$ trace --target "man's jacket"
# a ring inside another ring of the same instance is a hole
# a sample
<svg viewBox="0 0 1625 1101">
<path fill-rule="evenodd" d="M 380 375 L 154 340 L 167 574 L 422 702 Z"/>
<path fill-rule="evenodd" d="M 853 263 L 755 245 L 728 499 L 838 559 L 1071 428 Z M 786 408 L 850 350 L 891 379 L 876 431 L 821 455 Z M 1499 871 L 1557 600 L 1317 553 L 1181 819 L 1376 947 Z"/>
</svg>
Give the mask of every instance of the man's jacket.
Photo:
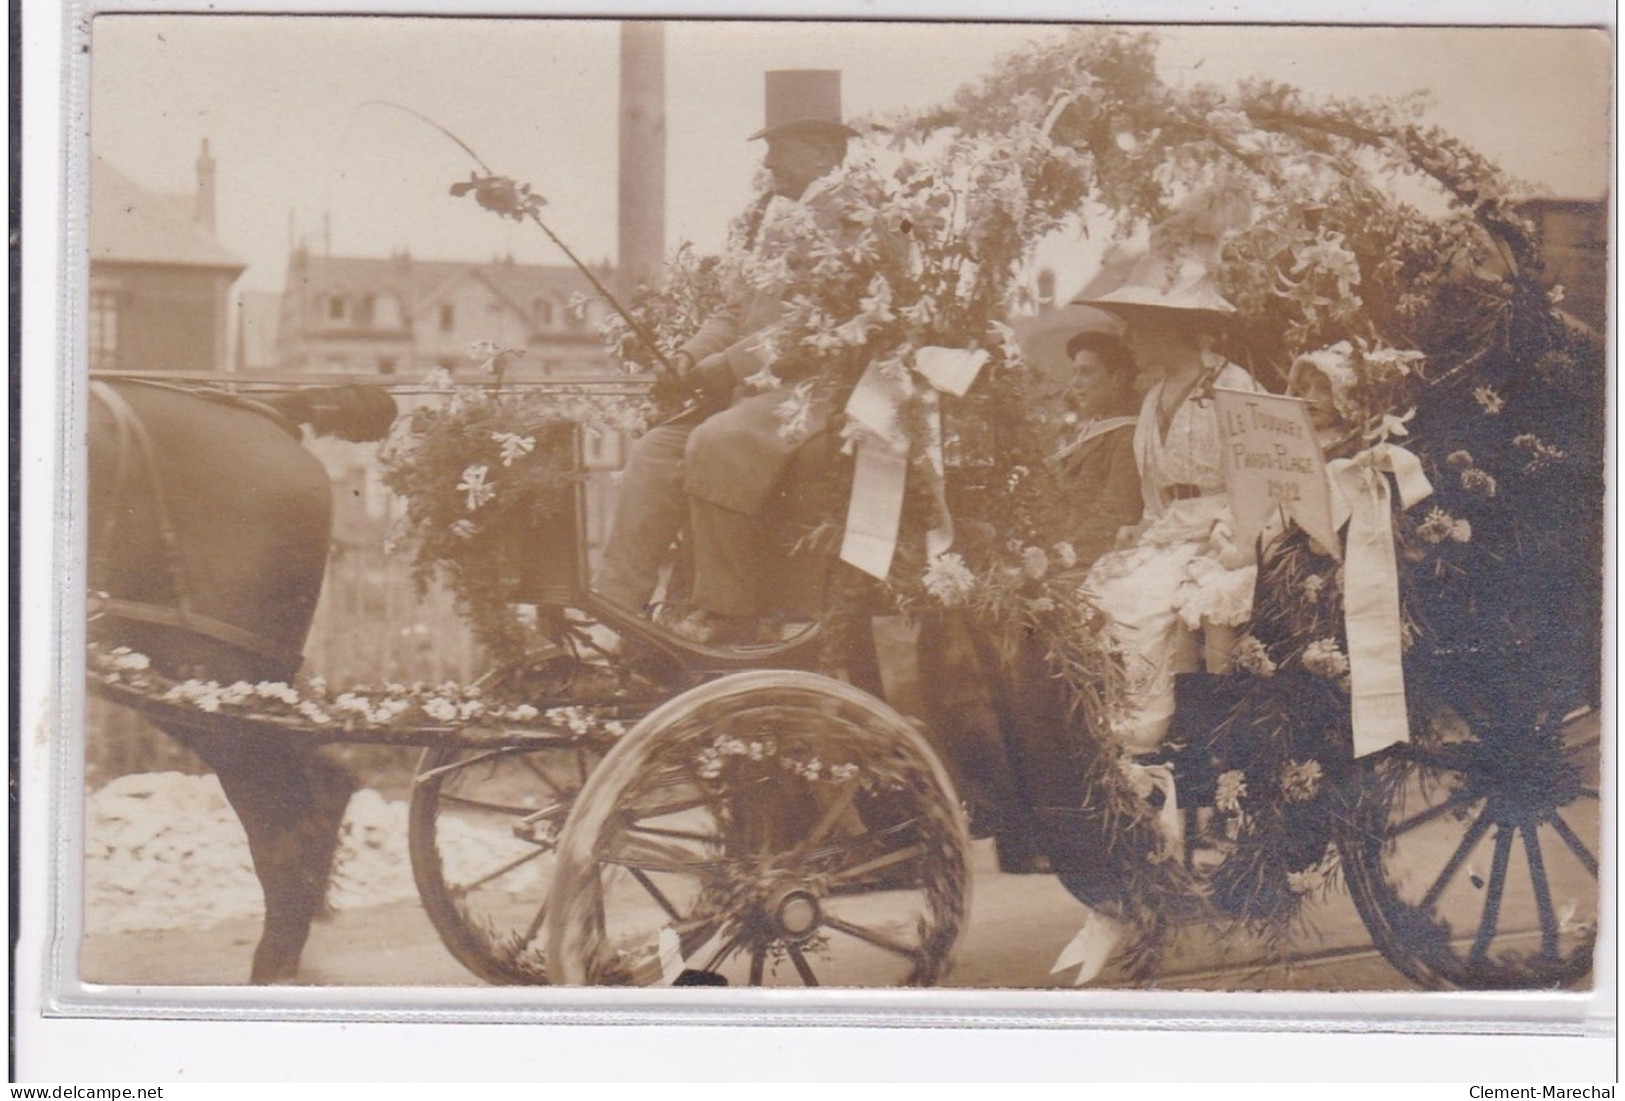
<svg viewBox="0 0 1625 1101">
<path fill-rule="evenodd" d="M 696 427 L 689 441 L 685 467 L 685 486 L 690 495 L 737 512 L 760 516 L 797 448 L 828 428 L 830 413 L 826 402 L 814 400 L 805 429 L 794 441 L 783 436 L 778 411 L 792 394 L 798 349 L 777 346 L 781 320 L 796 278 L 772 279 L 775 266 L 807 254 L 796 243 L 812 226 L 842 248 L 852 245 L 864 228 L 849 217 L 851 193 L 837 172 L 814 182 L 800 202 L 777 199 L 766 209 L 753 246 L 743 258 L 728 305 L 706 321 L 683 349 L 697 362 L 721 352 L 738 381 L 732 406 Z M 761 388 L 770 371 L 781 383 Z"/>
</svg>

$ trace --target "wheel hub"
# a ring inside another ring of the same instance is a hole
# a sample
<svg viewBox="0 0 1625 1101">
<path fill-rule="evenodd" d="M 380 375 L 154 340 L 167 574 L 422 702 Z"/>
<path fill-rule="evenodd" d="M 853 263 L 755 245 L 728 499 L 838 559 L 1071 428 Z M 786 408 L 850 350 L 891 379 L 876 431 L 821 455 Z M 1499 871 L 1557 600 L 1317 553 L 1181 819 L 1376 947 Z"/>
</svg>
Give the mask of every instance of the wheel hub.
<svg viewBox="0 0 1625 1101">
<path fill-rule="evenodd" d="M 811 936 L 821 922 L 821 911 L 817 898 L 810 892 L 798 886 L 782 889 L 769 899 L 766 909 L 777 934 L 786 940 L 799 943 Z"/>
</svg>

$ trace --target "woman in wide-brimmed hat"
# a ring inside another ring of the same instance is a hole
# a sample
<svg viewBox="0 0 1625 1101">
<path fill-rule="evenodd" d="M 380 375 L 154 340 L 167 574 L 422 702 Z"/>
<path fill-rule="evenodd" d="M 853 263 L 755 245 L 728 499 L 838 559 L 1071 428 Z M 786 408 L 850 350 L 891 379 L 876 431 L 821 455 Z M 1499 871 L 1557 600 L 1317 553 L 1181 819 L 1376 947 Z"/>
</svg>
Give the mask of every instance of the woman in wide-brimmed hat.
<svg viewBox="0 0 1625 1101">
<path fill-rule="evenodd" d="M 1182 235 L 1178 246 L 1162 247 L 1170 233 L 1153 233 L 1152 247 L 1127 262 L 1111 265 L 1073 301 L 1109 311 L 1125 323 L 1124 339 L 1142 368 L 1154 379 L 1140 407 L 1133 440 L 1144 512 L 1141 522 L 1120 534 L 1119 548 L 1098 559 L 1084 586 L 1095 603 L 1110 615 L 1128 679 L 1127 706 L 1114 722 L 1119 739 L 1131 753 L 1151 752 L 1161 743 L 1173 711 L 1175 674 L 1226 665 L 1234 627 L 1249 618 L 1255 570 L 1249 548 L 1234 546 L 1213 388 L 1260 389 L 1246 370 L 1209 351 L 1210 340 L 1236 311 L 1214 285 L 1211 259 Z"/>
</svg>

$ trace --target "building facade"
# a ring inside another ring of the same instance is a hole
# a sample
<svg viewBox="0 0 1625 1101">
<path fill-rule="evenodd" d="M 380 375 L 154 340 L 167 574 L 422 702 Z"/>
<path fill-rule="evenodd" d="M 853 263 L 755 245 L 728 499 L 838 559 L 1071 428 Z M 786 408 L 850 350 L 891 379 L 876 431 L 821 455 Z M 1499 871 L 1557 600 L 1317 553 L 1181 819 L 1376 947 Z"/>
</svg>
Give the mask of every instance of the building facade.
<svg viewBox="0 0 1625 1101">
<path fill-rule="evenodd" d="M 593 299 L 581 312 L 570 309 L 572 297 L 591 289 L 578 271 L 569 267 L 519 264 L 509 259 L 483 263 L 418 260 L 405 251 L 387 259 L 320 256 L 301 246 L 291 256 L 277 325 L 276 358 L 279 369 L 419 379 L 434 368 L 467 369 L 470 344 L 486 339 L 527 353 L 512 369 L 515 378 L 565 378 L 601 375 L 612 369 L 599 341 L 596 324 L 603 318 L 603 304 Z"/>
<path fill-rule="evenodd" d="M 218 371 L 229 369 L 230 289 L 245 266 L 215 238 L 215 163 L 204 140 L 197 164 L 198 182 L 195 194 L 167 194 L 139 186 L 99 156 L 92 158 L 89 291 L 89 365 L 93 370 Z"/>
</svg>

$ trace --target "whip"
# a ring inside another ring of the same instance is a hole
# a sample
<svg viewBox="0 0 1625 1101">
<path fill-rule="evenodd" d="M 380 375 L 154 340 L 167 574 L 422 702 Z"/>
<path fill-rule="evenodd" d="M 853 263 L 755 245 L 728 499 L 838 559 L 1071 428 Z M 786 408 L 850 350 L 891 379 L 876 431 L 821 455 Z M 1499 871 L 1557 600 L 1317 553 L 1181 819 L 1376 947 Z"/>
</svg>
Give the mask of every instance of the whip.
<svg viewBox="0 0 1625 1101">
<path fill-rule="evenodd" d="M 540 229 L 647 346 L 664 371 L 675 378 L 680 374 L 673 363 L 662 352 L 652 333 L 619 300 L 575 253 L 543 220 L 540 211 L 547 201 L 529 185 L 495 173 L 471 146 L 446 127 L 418 110 L 392 101 L 368 100 L 360 106 L 383 106 L 402 111 L 422 121 L 453 142 L 479 166 L 479 172 L 471 172 L 468 180 L 453 184 L 449 192 L 456 198 L 472 193 L 481 207 L 517 221 L 531 221 Z"/>
</svg>

